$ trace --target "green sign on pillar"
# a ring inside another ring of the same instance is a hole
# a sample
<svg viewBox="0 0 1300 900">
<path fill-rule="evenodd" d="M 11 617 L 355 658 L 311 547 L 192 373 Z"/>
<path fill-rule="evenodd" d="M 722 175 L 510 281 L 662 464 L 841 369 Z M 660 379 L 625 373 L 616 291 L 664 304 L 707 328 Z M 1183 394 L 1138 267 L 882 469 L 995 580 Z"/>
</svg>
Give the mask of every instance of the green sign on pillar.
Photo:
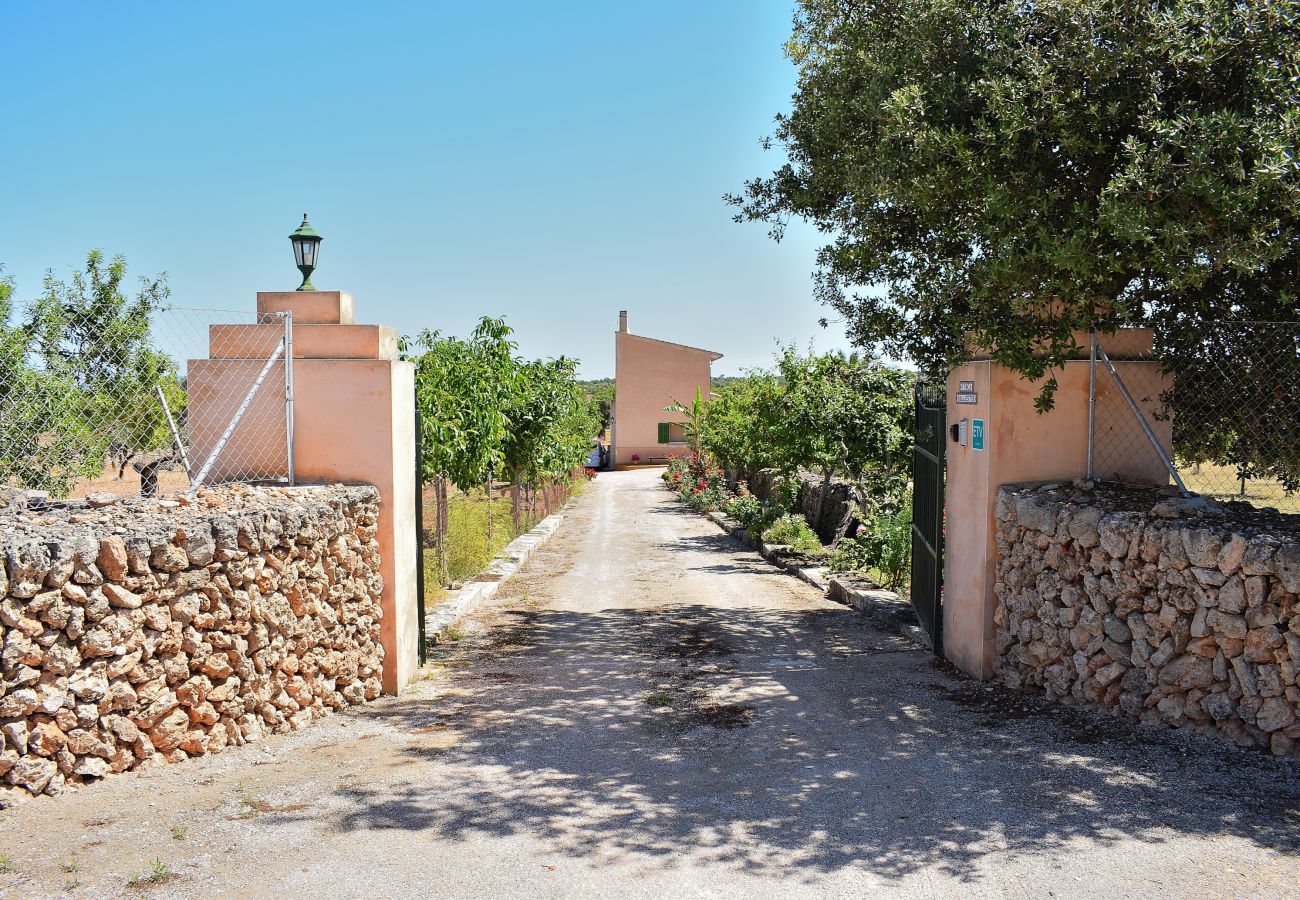
<svg viewBox="0 0 1300 900">
<path fill-rule="evenodd" d="M 971 444 L 973 450 L 983 451 L 985 448 L 985 419 L 972 419 Z"/>
</svg>

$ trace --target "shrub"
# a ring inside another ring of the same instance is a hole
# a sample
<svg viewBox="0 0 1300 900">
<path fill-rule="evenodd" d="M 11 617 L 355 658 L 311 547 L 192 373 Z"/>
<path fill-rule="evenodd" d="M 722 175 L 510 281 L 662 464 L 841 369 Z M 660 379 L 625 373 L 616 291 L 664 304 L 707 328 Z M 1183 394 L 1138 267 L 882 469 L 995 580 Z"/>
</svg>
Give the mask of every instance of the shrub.
<svg viewBox="0 0 1300 900">
<path fill-rule="evenodd" d="M 765 543 L 788 545 L 796 552 L 809 555 L 824 555 L 826 550 L 803 516 L 796 514 L 788 514 L 779 517 L 763 532 L 762 538 Z"/>
<path fill-rule="evenodd" d="M 829 566 L 833 572 L 862 572 L 886 589 L 897 590 L 906 584 L 910 571 L 911 535 L 912 514 L 909 503 L 892 512 L 881 514 L 859 528 L 857 536 L 841 540 L 830 557 Z"/>
<path fill-rule="evenodd" d="M 724 501 L 721 507 L 722 511 L 748 529 L 764 524 L 764 520 L 768 514 L 768 507 L 749 491 L 745 482 L 738 482 L 738 492 Z"/>
<path fill-rule="evenodd" d="M 682 457 L 672 459 L 662 477 L 670 489 L 674 490 L 685 503 L 702 512 L 709 512 L 720 508 L 730 495 L 722 470 L 708 465 L 699 455 L 689 453 Z"/>
</svg>

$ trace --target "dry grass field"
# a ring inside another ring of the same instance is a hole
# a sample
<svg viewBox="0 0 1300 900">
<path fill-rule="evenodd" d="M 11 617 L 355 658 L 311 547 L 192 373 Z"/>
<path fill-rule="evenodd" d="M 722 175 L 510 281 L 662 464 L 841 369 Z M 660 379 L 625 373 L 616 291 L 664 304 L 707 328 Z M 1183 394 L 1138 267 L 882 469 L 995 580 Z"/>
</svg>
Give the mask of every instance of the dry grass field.
<svg viewBox="0 0 1300 900">
<path fill-rule="evenodd" d="M 1189 490 L 1201 494 L 1227 500 L 1243 500 L 1261 507 L 1272 507 L 1284 513 L 1300 513 L 1300 493 L 1288 493 L 1279 481 L 1272 479 L 1247 479 L 1243 484 L 1237 477 L 1236 471 L 1232 466 L 1201 465 L 1179 468 L 1179 472 Z"/>
</svg>

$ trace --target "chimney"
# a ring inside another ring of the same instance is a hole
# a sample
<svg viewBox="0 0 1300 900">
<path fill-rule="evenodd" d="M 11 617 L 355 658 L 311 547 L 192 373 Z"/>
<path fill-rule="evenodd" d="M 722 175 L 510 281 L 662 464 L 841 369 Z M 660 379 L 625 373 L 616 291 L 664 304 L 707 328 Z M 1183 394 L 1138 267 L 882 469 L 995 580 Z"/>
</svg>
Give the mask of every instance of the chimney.
<svg viewBox="0 0 1300 900">
<path fill-rule="evenodd" d="M 628 314 L 626 310 L 622 310 L 619 314 L 619 333 L 628 333 Z"/>
</svg>

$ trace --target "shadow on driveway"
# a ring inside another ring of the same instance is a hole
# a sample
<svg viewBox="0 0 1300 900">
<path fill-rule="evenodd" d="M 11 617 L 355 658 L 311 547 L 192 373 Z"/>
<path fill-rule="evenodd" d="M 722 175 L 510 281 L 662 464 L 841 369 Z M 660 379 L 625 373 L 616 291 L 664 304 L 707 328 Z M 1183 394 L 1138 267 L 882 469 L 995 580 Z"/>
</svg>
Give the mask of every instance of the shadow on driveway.
<svg viewBox="0 0 1300 900">
<path fill-rule="evenodd" d="M 1213 741 L 1065 708 L 965 679 L 921 651 L 841 610 L 721 609 L 687 601 L 679 605 L 580 613 L 548 610 L 507 613 L 509 623 L 449 649 L 440 658 L 473 683 L 472 694 L 390 704 L 357 714 L 385 718 L 411 736 L 405 782 L 355 786 L 342 792 L 343 812 L 323 814 L 318 826 L 330 830 L 406 829 L 444 840 L 527 834 L 596 865 L 637 855 L 665 868 L 703 860 L 766 875 L 806 880 L 847 867 L 860 867 L 894 879 L 927 867 L 960 879 L 975 879 L 986 856 L 1076 852 L 1079 840 L 1106 847 L 1132 839 L 1151 845 L 1181 836 L 1235 836 L 1287 854 L 1300 849 L 1300 784 L 1295 763 L 1230 748 Z M 698 715 L 710 706 L 748 709 L 727 727 L 713 727 Z M 423 740 L 439 730 L 459 736 L 450 746 Z"/>
</svg>

